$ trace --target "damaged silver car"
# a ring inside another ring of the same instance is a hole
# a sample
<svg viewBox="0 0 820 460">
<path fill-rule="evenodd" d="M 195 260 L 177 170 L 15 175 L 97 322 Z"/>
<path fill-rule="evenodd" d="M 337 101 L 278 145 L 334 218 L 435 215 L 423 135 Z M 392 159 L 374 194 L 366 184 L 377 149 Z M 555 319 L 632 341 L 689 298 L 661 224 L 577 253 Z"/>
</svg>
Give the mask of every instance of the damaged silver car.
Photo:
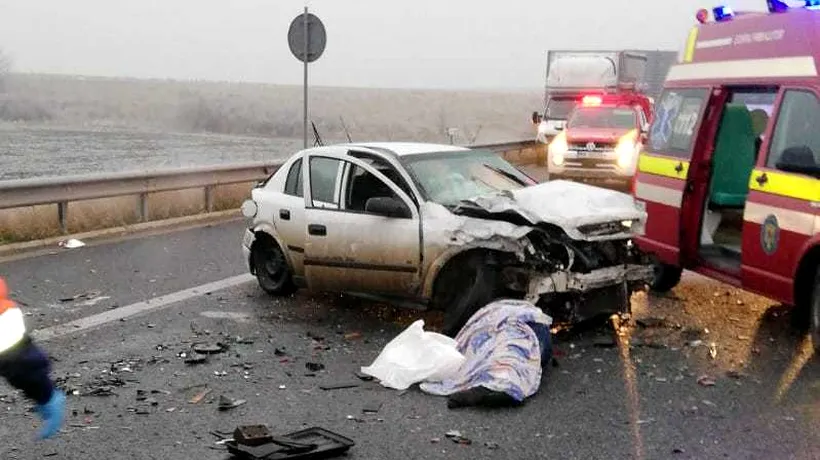
<svg viewBox="0 0 820 460">
<path fill-rule="evenodd" d="M 600 315 L 630 312 L 630 294 L 652 280 L 652 268 L 630 241 L 644 230 L 645 215 L 627 194 L 572 182 L 557 181 L 538 184 L 492 151 L 443 145 L 408 143 L 368 143 L 317 147 L 295 153 L 271 177 L 254 187 L 251 198 L 241 207 L 249 223 L 242 243 L 245 256 L 262 289 L 273 295 L 289 295 L 300 287 L 318 291 L 343 292 L 420 308 L 444 310 L 444 333 L 454 335 L 477 309 L 500 297 L 527 299 L 540 306 L 558 322 L 574 323 Z"/>
</svg>

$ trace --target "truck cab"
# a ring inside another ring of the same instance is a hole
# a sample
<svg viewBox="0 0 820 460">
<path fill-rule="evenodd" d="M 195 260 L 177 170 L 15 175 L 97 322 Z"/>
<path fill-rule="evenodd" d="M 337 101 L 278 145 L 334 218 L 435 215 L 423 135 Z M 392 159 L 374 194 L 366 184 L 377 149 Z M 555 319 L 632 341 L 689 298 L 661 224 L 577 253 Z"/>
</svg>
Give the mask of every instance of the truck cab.
<svg viewBox="0 0 820 460">
<path fill-rule="evenodd" d="M 820 73 L 820 13 L 817 0 L 808 0 L 805 7 L 790 7 L 781 1 L 769 0 L 769 13 L 734 13 L 723 7 L 713 9 L 711 16 L 707 10 L 698 11 L 698 24 L 690 34 L 682 61 L 671 68 L 657 104 L 645 149 L 640 156 L 632 194 L 649 215 L 644 234 L 636 239 L 637 245 L 656 260 L 653 290 L 670 290 L 679 282 L 683 268 L 799 308 L 813 337 L 815 349 L 820 349 Z"/>
<path fill-rule="evenodd" d="M 651 117 L 650 101 L 643 95 L 635 95 L 601 96 L 596 95 L 584 97 L 582 101 L 571 113 L 566 127 L 549 143 L 547 157 L 547 168 L 551 179 L 564 179 L 599 182 L 613 182 L 625 185 L 630 182 L 636 170 L 638 156 L 643 144 Z"/>
</svg>

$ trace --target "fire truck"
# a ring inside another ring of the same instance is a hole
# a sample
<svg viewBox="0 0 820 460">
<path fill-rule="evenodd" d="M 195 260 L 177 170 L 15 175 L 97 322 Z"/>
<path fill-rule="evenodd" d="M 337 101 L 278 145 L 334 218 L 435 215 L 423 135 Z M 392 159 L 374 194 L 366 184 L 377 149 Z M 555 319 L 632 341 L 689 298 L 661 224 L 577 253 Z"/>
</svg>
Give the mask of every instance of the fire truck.
<svg viewBox="0 0 820 460">
<path fill-rule="evenodd" d="M 677 60 L 678 53 L 674 51 L 652 50 L 610 50 L 596 51 L 550 50 L 547 54 L 546 74 L 543 113 L 532 112 L 532 121 L 536 129 L 536 141 L 546 144 L 563 129 L 570 113 L 586 96 L 616 95 L 626 93 L 641 93 L 652 99 L 658 95 L 669 67 Z"/>
<path fill-rule="evenodd" d="M 768 12 L 736 12 L 722 6 L 697 12 L 698 25 L 691 30 L 681 63 L 670 68 L 661 96 L 655 105 L 655 115 L 632 188 L 637 203 L 645 207 L 648 217 L 644 232 L 635 243 L 656 261 L 652 289 L 663 292 L 677 286 L 684 268 L 798 308 L 810 330 L 816 350 L 820 350 L 820 73 L 820 0 L 808 0 L 796 6 L 775 0 L 768 0 Z"/>
<path fill-rule="evenodd" d="M 649 124 L 652 120 L 652 107 L 650 99 L 644 95 L 633 91 L 619 94 L 598 96 L 594 95 L 584 96 L 581 102 L 570 114 L 566 125 L 549 143 L 547 155 L 547 170 L 551 179 L 564 179 L 599 182 L 614 182 L 626 188 L 635 174 L 638 156 L 645 140 Z"/>
</svg>

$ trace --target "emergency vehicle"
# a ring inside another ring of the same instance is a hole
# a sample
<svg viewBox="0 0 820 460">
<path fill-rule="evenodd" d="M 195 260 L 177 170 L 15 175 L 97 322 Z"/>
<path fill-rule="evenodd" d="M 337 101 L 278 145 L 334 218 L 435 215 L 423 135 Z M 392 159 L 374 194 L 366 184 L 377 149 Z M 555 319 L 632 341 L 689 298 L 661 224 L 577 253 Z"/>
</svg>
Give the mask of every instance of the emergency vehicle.
<svg viewBox="0 0 820 460">
<path fill-rule="evenodd" d="M 644 206 L 648 216 L 644 234 L 635 240 L 639 247 L 657 260 L 652 289 L 665 292 L 678 284 L 684 268 L 787 304 L 803 308 L 816 348 L 820 350 L 820 80 L 820 0 L 810 0 L 797 7 L 775 0 L 768 0 L 769 13 L 733 13 L 729 7 L 716 8 L 697 12 L 699 24 L 691 31 L 680 63 L 670 69 L 663 91 L 655 106 L 655 116 L 644 152 L 640 156 L 633 192 L 638 204 Z"/>
<path fill-rule="evenodd" d="M 612 181 L 627 185 L 635 174 L 638 157 L 643 145 L 652 116 L 651 101 L 647 96 L 639 93 L 626 93 L 615 95 L 587 95 L 571 113 L 565 128 L 549 143 L 547 155 L 547 167 L 550 179 L 564 179 L 588 181 Z"/>
</svg>

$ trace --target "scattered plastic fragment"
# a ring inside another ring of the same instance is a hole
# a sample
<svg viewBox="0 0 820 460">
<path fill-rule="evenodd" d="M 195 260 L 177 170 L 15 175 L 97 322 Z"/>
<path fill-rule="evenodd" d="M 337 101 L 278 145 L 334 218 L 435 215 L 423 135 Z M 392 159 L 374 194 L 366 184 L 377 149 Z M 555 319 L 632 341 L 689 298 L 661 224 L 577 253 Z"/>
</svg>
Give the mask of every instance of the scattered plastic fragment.
<svg viewBox="0 0 820 460">
<path fill-rule="evenodd" d="M 317 372 L 325 369 L 325 367 L 322 363 L 306 362 L 305 366 L 309 371 L 313 372 Z"/>
<path fill-rule="evenodd" d="M 201 402 L 206 396 L 212 392 L 212 390 L 207 388 L 206 388 L 189 400 L 189 403 L 193 404 L 197 404 Z"/>
<path fill-rule="evenodd" d="M 224 411 L 229 410 L 243 405 L 248 401 L 241 399 L 237 399 L 231 398 L 223 395 L 219 397 L 219 407 L 218 405 L 219 410 Z"/>
<path fill-rule="evenodd" d="M 69 240 L 59 242 L 58 245 L 61 247 L 68 249 L 74 249 L 79 248 L 85 246 L 85 243 L 80 240 L 76 239 L 67 239 Z"/>
</svg>

